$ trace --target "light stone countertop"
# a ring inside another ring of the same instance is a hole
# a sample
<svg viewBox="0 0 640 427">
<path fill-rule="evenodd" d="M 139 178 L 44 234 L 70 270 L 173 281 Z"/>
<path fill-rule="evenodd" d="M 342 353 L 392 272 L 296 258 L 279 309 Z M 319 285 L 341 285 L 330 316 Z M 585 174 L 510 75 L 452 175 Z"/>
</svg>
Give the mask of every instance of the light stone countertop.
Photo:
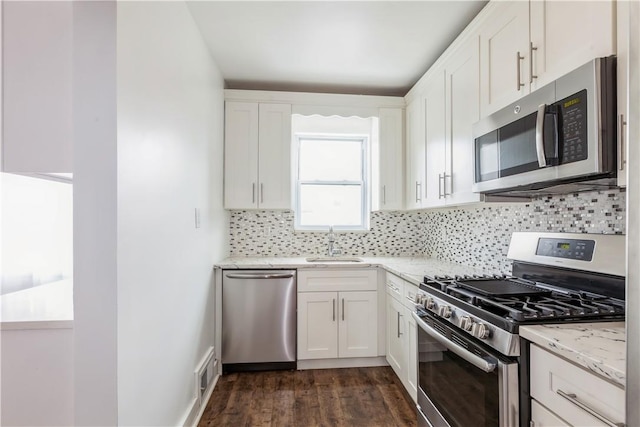
<svg viewBox="0 0 640 427">
<path fill-rule="evenodd" d="M 624 322 L 600 322 L 596 323 L 581 323 L 520 326 L 520 336 L 559 356 L 572 362 L 624 388 L 626 380 L 626 335 Z"/>
<path fill-rule="evenodd" d="M 291 258 L 279 257 L 236 257 L 228 258 L 216 264 L 215 267 L 223 269 L 292 268 L 365 268 L 380 267 L 416 285 L 422 282 L 425 275 L 452 275 L 498 273 L 494 270 L 488 271 L 426 257 L 374 257 L 356 256 L 364 262 L 308 262 L 305 257 L 295 257 Z"/>
</svg>

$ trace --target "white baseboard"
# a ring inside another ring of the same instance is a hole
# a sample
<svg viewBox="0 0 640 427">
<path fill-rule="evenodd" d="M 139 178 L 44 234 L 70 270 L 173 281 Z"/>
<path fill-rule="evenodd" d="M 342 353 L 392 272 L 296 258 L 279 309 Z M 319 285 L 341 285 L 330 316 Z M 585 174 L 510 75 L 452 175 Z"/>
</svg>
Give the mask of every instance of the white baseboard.
<svg viewBox="0 0 640 427">
<path fill-rule="evenodd" d="M 297 370 L 322 369 L 346 368 L 363 367 L 368 367 L 387 366 L 389 365 L 385 357 L 373 357 L 369 358 L 355 358 L 333 359 L 297 360 Z"/>
</svg>

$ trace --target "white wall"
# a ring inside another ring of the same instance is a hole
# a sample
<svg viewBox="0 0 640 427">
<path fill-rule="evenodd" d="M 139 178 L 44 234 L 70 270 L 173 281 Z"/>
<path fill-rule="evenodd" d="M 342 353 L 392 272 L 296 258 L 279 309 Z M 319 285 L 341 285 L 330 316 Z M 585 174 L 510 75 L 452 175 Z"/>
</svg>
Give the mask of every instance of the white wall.
<svg viewBox="0 0 640 427">
<path fill-rule="evenodd" d="M 0 425 L 7 426 L 66 426 L 73 425 L 73 359 L 72 355 L 73 341 L 73 331 L 69 329 L 35 329 L 31 330 L 0 330 L 2 371 L 0 387 L 2 389 L 0 406 L 1 410 Z"/>
<path fill-rule="evenodd" d="M 182 423 L 195 398 L 194 370 L 209 346 L 214 346 L 213 263 L 227 254 L 228 218 L 222 207 L 223 114 L 223 81 L 185 4 L 181 2 L 119 2 L 117 14 L 118 132 L 118 285 L 118 425 L 176 425 Z M 195 208 L 201 210 L 201 228 L 195 228 Z"/>
</svg>

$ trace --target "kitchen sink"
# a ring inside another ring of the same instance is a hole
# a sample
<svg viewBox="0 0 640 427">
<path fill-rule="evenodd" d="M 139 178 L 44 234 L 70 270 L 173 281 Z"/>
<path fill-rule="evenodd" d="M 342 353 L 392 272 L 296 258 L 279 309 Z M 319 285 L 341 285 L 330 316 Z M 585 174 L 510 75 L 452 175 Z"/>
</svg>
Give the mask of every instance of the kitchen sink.
<svg viewBox="0 0 640 427">
<path fill-rule="evenodd" d="M 331 257 L 325 256 L 323 257 L 307 257 L 306 260 L 308 262 L 317 262 L 321 263 L 328 262 L 363 262 L 362 258 L 354 257 L 347 257 L 341 256 Z"/>
</svg>

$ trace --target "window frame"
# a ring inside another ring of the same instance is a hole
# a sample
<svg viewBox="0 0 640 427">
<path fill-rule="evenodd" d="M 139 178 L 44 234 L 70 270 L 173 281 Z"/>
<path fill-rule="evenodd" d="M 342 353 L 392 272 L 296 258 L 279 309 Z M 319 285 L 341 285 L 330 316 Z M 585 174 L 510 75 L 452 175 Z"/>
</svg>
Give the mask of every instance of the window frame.
<svg viewBox="0 0 640 427">
<path fill-rule="evenodd" d="M 328 231 L 331 225 L 334 231 L 353 231 L 360 232 L 369 230 L 369 216 L 371 200 L 369 194 L 370 182 L 371 178 L 370 173 L 369 157 L 370 147 L 370 135 L 362 134 L 315 133 L 297 133 L 294 135 L 295 143 L 295 159 L 296 161 L 294 189 L 295 198 L 294 231 Z M 359 141 L 361 145 L 361 181 L 335 181 L 313 180 L 300 180 L 300 145 L 302 140 L 329 141 L 334 141 L 338 140 L 343 141 Z M 360 225 L 345 225 L 335 224 L 313 225 L 301 225 L 301 186 L 307 184 L 344 186 L 345 185 L 361 185 L 361 200 Z"/>
</svg>

